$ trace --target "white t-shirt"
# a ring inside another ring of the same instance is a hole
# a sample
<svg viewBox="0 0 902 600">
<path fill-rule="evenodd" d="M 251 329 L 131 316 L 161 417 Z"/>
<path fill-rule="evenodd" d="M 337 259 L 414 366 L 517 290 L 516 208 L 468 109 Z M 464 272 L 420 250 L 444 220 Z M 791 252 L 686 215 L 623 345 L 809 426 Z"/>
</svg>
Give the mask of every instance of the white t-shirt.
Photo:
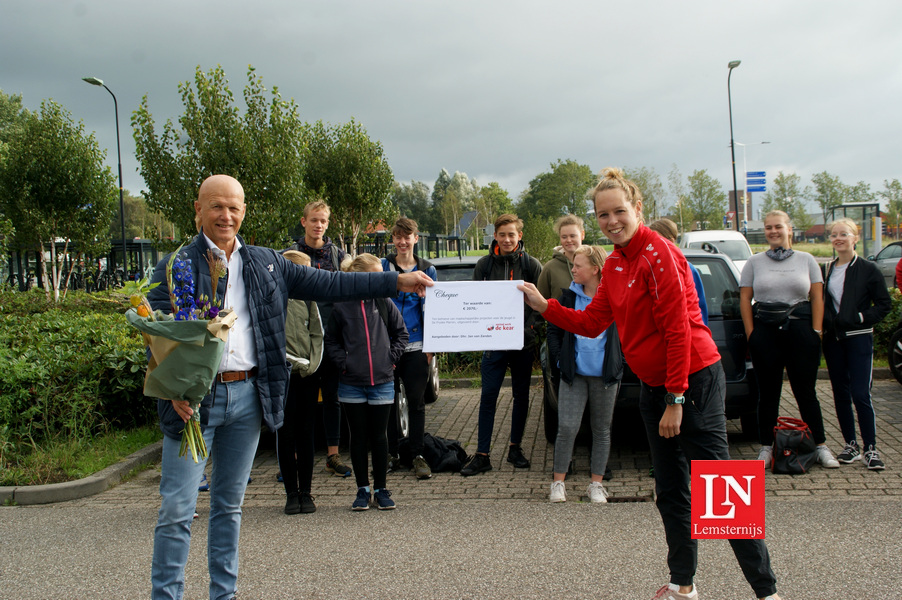
<svg viewBox="0 0 902 600">
<path fill-rule="evenodd" d="M 835 264 L 828 283 L 829 293 L 832 298 L 835 310 L 838 315 L 841 301 L 843 293 L 844 283 L 847 270 L 850 263 L 846 263 L 842 265 Z"/>
</svg>

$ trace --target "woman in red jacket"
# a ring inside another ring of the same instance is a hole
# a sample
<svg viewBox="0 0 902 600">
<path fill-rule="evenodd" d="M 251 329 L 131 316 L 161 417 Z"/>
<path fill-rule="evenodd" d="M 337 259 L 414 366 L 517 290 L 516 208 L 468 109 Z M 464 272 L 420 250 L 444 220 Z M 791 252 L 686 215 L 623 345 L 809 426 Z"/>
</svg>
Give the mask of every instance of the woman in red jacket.
<svg viewBox="0 0 902 600">
<path fill-rule="evenodd" d="M 564 308 L 555 300 L 546 301 L 532 284 L 521 285 L 529 304 L 550 323 L 577 334 L 594 338 L 616 321 L 626 361 L 641 381 L 640 407 L 651 449 L 656 483 L 657 503 L 667 538 L 670 583 L 658 590 L 655 599 L 691 600 L 698 597 L 693 581 L 697 565 L 697 542 L 691 538 L 690 523 L 691 508 L 689 482 L 690 460 L 729 459 L 724 406 L 725 382 L 720 355 L 702 319 L 688 261 L 674 245 L 646 227 L 642 221 L 642 196 L 637 186 L 618 169 L 606 168 L 592 195 L 599 228 L 616 246 L 604 265 L 601 284 L 592 301 L 583 312 Z M 763 540 L 738 539 L 730 540 L 735 556 L 757 597 L 778 599 L 768 552 Z"/>
</svg>

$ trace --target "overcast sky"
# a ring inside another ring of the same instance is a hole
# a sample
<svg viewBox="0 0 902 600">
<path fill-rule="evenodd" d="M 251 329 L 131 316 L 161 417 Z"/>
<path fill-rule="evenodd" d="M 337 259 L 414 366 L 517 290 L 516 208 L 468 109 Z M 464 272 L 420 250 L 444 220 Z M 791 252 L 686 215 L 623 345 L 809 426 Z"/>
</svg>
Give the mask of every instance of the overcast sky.
<svg viewBox="0 0 902 600">
<path fill-rule="evenodd" d="M 653 167 L 664 179 L 675 163 L 684 177 L 701 168 L 732 189 L 727 81 L 729 60 L 742 60 L 731 79 L 734 137 L 739 143 L 771 142 L 747 147 L 748 170 L 766 170 L 769 184 L 779 170 L 797 173 L 808 186 L 812 175 L 825 170 L 849 183 L 865 180 L 876 192 L 886 179 L 902 178 L 902 2 L 691 0 L 681 2 L 535 1 L 248 1 L 220 0 L 88 1 L 0 0 L 0 90 L 21 95 L 27 108 L 36 109 L 48 97 L 60 103 L 97 136 L 115 173 L 116 141 L 112 99 L 106 91 L 80 81 L 85 75 L 101 78 L 118 97 L 125 187 L 134 193 L 144 189 L 135 158 L 130 116 L 146 93 L 157 123 L 183 114 L 177 83 L 191 79 L 198 64 L 206 71 L 221 63 L 239 99 L 250 63 L 263 80 L 297 102 L 303 119 L 341 123 L 355 117 L 383 145 L 396 180 L 434 182 L 440 170 L 463 171 L 483 185 L 496 180 L 515 198 L 556 159 L 573 159 L 597 171 L 606 166 Z M 741 181 L 744 152 L 737 146 L 737 172 Z"/>
</svg>

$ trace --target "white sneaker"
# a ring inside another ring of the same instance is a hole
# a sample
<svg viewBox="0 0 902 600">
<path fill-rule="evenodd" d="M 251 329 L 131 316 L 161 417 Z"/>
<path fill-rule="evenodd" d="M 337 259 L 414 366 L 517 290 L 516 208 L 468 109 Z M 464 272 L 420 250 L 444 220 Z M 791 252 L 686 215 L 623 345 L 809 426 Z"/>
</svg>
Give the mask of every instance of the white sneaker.
<svg viewBox="0 0 902 600">
<path fill-rule="evenodd" d="M 652 600 L 697 600 L 698 596 L 697 589 L 694 585 L 692 591 L 687 594 L 679 593 L 679 586 L 671 583 L 669 583 L 658 590 L 658 591 Z"/>
<path fill-rule="evenodd" d="M 829 449 L 826 445 L 819 445 L 816 450 L 817 462 L 826 468 L 839 468 L 839 462 L 834 457 Z"/>
<path fill-rule="evenodd" d="M 589 498 L 592 503 L 607 503 L 607 493 L 601 482 L 592 482 L 588 487 L 588 494 Z"/>
<path fill-rule="evenodd" d="M 765 462 L 765 466 L 769 467 L 772 462 L 772 458 L 773 450 L 772 446 L 762 446 L 759 452 L 757 460 Z"/>
<path fill-rule="evenodd" d="M 564 481 L 554 481 L 551 485 L 550 498 L 550 502 L 555 503 L 566 502 L 566 492 L 565 485 Z"/>
</svg>

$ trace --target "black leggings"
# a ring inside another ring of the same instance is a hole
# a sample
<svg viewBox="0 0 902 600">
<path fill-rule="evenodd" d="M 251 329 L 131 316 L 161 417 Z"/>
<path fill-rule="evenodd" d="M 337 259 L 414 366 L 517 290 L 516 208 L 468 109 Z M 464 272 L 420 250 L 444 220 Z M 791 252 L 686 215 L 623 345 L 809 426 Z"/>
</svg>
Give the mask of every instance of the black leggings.
<svg viewBox="0 0 902 600">
<path fill-rule="evenodd" d="M 314 424 L 318 395 L 318 387 L 309 384 L 297 374 L 291 374 L 284 412 L 284 425 L 276 432 L 278 462 L 283 479 L 286 494 L 301 493 L 310 493 L 313 473 L 314 455 Z"/>
<path fill-rule="evenodd" d="M 368 467 L 368 452 L 372 453 L 373 480 L 375 490 L 385 488 L 388 462 L 388 446 L 386 430 L 392 404 L 372 405 L 365 403 L 342 403 L 342 408 L 349 424 L 351 461 L 358 487 L 369 486 Z"/>
</svg>

